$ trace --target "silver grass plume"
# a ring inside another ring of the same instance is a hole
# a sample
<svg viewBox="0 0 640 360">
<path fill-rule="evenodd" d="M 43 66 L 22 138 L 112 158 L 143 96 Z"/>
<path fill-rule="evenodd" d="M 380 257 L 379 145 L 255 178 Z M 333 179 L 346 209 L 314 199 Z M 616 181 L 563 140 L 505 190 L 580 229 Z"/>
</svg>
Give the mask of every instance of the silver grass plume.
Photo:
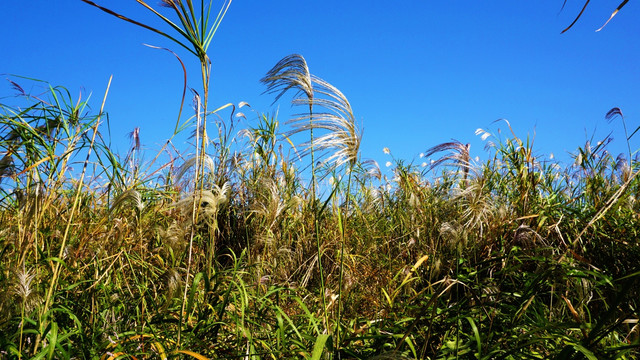
<svg viewBox="0 0 640 360">
<path fill-rule="evenodd" d="M 279 217 L 287 207 L 288 204 L 280 198 L 280 192 L 276 183 L 273 179 L 267 178 L 263 178 L 260 182 L 262 186 L 266 191 L 260 194 L 258 194 L 251 207 L 251 212 L 262 217 L 266 222 L 266 230 L 271 230 L 277 221 Z"/>
<path fill-rule="evenodd" d="M 446 240 L 446 245 L 451 249 L 456 249 L 461 252 L 463 246 L 467 243 L 468 235 L 467 229 L 456 221 L 454 221 L 442 223 L 439 230 L 440 235 Z"/>
<path fill-rule="evenodd" d="M 13 271 L 13 276 L 9 277 L 9 283 L 7 289 L 6 296 L 0 296 L 0 320 L 9 316 L 13 316 L 17 312 L 23 311 L 25 315 L 28 314 L 37 307 L 41 299 L 38 293 L 32 288 L 32 283 L 36 275 L 35 273 L 29 270 L 22 269 L 22 270 Z"/>
<path fill-rule="evenodd" d="M 326 130 L 326 133 L 315 139 L 313 146 L 319 150 L 335 150 L 324 162 L 332 164 L 332 168 L 336 168 L 346 164 L 352 165 L 356 163 L 361 142 L 361 132 L 356 123 L 352 108 L 346 96 L 331 84 L 317 77 L 312 75 L 312 80 L 314 84 L 314 93 L 323 96 L 310 99 L 299 98 L 294 100 L 294 104 L 307 104 L 311 106 L 323 108 L 324 112 L 316 112 L 312 115 L 302 115 L 287 122 L 295 128 L 290 131 L 288 135 L 315 129 Z M 312 150 L 310 142 L 302 144 L 305 149 L 302 154 L 307 154 Z"/>
<path fill-rule="evenodd" d="M 174 297 L 179 293 L 178 291 L 183 284 L 182 278 L 180 272 L 177 268 L 172 267 L 167 269 L 159 278 L 159 288 L 161 292 L 165 295 L 165 301 L 163 305 L 162 304 L 162 309 L 165 309 L 170 306 Z"/>
<path fill-rule="evenodd" d="M 309 100 L 314 99 L 314 90 L 312 82 L 312 77 L 305 59 L 300 54 L 292 54 L 279 61 L 260 81 L 267 86 L 266 93 L 277 93 L 274 103 L 278 101 L 287 91 L 293 89 L 304 93 Z"/>
<path fill-rule="evenodd" d="M 35 273 L 32 273 L 23 269 L 24 270 L 16 272 L 16 281 L 13 291 L 16 296 L 20 299 L 22 303 L 26 303 L 28 299 L 32 296 L 33 292 L 31 286 L 31 284 L 35 276 Z"/>
<path fill-rule="evenodd" d="M 181 167 L 177 170 L 174 178 L 176 182 L 180 182 L 185 174 L 193 167 L 194 167 L 198 159 L 195 155 L 185 161 Z M 215 167 L 213 159 L 210 156 L 206 155 L 199 159 L 204 162 L 204 166 L 212 175 L 214 172 Z"/>
<path fill-rule="evenodd" d="M 179 226 L 179 222 L 174 220 L 171 224 L 166 230 L 160 229 L 158 231 L 166 250 L 169 250 L 175 254 L 181 253 L 185 248 L 187 243 L 186 238 L 187 233 L 187 229 L 182 226 Z"/>
<path fill-rule="evenodd" d="M 430 165 L 430 170 L 440 165 L 453 165 L 459 167 L 463 172 L 463 177 L 466 181 L 470 168 L 471 170 L 470 155 L 470 144 L 463 144 L 456 140 L 455 141 L 440 144 L 428 149 L 425 153 L 424 157 L 429 157 L 437 153 L 448 151 L 448 154 L 434 161 Z"/>
<path fill-rule="evenodd" d="M 115 198 L 114 202 L 110 209 L 111 212 L 115 211 L 115 210 L 120 208 L 126 203 L 131 203 L 136 209 L 139 214 L 144 208 L 144 204 L 140 192 L 134 189 L 128 189 Z"/>
<path fill-rule="evenodd" d="M 183 214 L 185 216 L 189 218 L 194 207 L 194 205 L 198 212 L 198 219 L 204 220 L 204 221 L 215 229 L 217 228 L 217 215 L 220 209 L 229 202 L 230 186 L 228 182 L 221 187 L 214 185 L 212 190 L 202 190 L 196 191 L 190 194 L 183 199 L 173 204 L 173 206 L 180 210 Z M 192 220 L 191 219 L 187 222 L 190 224 Z"/>
<path fill-rule="evenodd" d="M 468 230 L 475 229 L 479 229 L 479 239 L 483 238 L 485 224 L 489 224 L 494 217 L 496 211 L 496 205 L 493 197 L 486 186 L 486 182 L 484 177 L 473 177 L 464 188 L 458 188 L 454 189 L 454 193 L 453 200 L 459 203 L 462 209 L 462 219 L 464 222 L 463 226 Z"/>
<path fill-rule="evenodd" d="M 277 93 L 274 103 L 280 99 L 286 92 L 292 89 L 297 91 L 296 97 L 292 103 L 303 104 L 308 106 L 308 114 L 306 117 L 310 123 L 313 118 L 313 101 L 315 97 L 314 91 L 313 78 L 311 74 L 307 63 L 303 56 L 296 54 L 292 54 L 279 61 L 261 80 L 267 87 L 266 93 Z M 314 200 L 316 196 L 316 178 L 315 143 L 313 128 L 309 128 L 309 133 L 310 137 L 309 144 L 309 153 L 311 157 L 312 193 Z M 299 97 L 300 93 L 304 93 L 306 99 Z"/>
</svg>

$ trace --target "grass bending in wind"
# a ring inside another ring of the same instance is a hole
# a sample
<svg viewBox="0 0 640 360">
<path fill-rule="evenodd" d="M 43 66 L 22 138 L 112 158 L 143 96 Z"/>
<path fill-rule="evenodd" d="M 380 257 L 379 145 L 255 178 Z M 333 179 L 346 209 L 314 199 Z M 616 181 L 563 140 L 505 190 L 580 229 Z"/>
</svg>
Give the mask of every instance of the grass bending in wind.
<svg viewBox="0 0 640 360">
<path fill-rule="evenodd" d="M 639 357 L 640 235 L 640 163 L 637 157 L 609 154 L 607 139 L 577 147 L 572 163 L 564 164 L 537 153 L 531 140 L 520 138 L 507 122 L 507 137 L 494 136 L 494 129 L 481 129 L 476 133 L 488 145 L 481 163 L 464 143 L 425 144 L 438 166 L 422 166 L 390 156 L 389 175 L 380 177 L 359 155 L 361 136 L 347 98 L 330 84 L 312 75 L 314 100 L 295 100 L 313 111 L 282 123 L 275 115 L 259 114 L 239 131 L 230 125 L 212 139 L 232 155 L 222 165 L 212 153 L 195 157 L 173 150 L 170 163 L 146 167 L 134 131 L 130 153 L 123 156 L 109 152 L 96 116 L 85 101 L 72 101 L 62 88 L 47 87 L 47 93 L 35 98 L 15 89 L 19 97 L 3 100 L 0 116 L 0 159 L 6 159 L 0 177 L 0 288 L 7 289 L 0 294 L 0 358 L 168 358 L 444 359 L 465 358 L 488 359 L 581 359 L 606 358 L 631 359 Z M 310 157 L 298 157 L 296 150 L 309 155 L 310 142 L 292 145 L 293 134 L 313 130 L 318 157 L 327 164 L 318 185 L 332 190 L 316 200 L 305 174 Z M 230 107 L 218 111 L 234 117 L 237 109 Z"/>
</svg>

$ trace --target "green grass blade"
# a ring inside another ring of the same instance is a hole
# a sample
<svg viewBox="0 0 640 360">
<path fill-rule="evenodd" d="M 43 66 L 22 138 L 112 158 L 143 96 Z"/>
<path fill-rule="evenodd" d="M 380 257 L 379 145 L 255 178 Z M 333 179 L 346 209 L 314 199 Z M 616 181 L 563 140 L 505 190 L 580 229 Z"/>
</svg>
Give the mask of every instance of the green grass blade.
<svg viewBox="0 0 640 360">
<path fill-rule="evenodd" d="M 311 360 L 320 360 L 326 343 L 330 336 L 331 335 L 325 334 L 320 334 L 316 339 L 313 349 L 311 357 Z"/>
</svg>

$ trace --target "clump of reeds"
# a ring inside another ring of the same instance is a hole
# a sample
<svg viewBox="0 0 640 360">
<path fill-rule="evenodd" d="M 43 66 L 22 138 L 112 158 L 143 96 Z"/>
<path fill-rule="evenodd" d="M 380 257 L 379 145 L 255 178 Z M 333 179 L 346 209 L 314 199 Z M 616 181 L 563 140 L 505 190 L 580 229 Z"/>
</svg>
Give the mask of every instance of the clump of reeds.
<svg viewBox="0 0 640 360">
<path fill-rule="evenodd" d="M 122 158 L 111 152 L 99 133 L 102 110 L 92 117 L 85 102 L 72 100 L 63 88 L 49 88 L 49 96 L 30 97 L 16 82 L 10 85 L 27 107 L 0 105 L 0 287 L 8 290 L 0 294 L 0 355 L 18 358 L 177 358 L 355 358 L 359 359 L 496 358 L 636 358 L 639 352 L 638 302 L 640 245 L 636 232 L 640 222 L 640 164 L 627 141 L 628 154 L 615 157 L 608 152 L 609 139 L 579 147 L 569 166 L 537 154 L 532 140 L 519 138 L 507 122 L 509 138 L 494 137 L 487 129 L 476 132 L 488 143 L 485 162 L 473 158 L 469 146 L 455 140 L 430 147 L 422 157 L 435 159 L 424 167 L 394 157 L 388 164 L 393 175 L 383 177 L 374 162 L 360 158 L 361 133 L 347 97 L 334 86 L 312 74 L 302 55 L 286 56 L 262 80 L 279 100 L 287 90 L 299 91 L 292 101 L 304 110 L 282 125 L 277 117 L 261 114 L 251 120 L 228 104 L 214 112 L 231 111 L 231 118 L 244 118 L 248 124 L 236 134 L 237 123 L 217 121 L 218 135 L 207 133 L 209 67 L 206 49 L 229 3 L 207 28 L 208 10 L 199 17 L 192 1 L 163 1 L 179 24 L 139 1 L 187 40 L 176 42 L 194 53 L 202 67 L 204 96 L 195 95 L 195 115 L 184 123 L 194 128 L 195 147 L 189 151 L 176 148 L 167 164 L 144 164 L 139 131 L 133 130 L 131 151 Z M 308 141 L 292 143 L 298 133 L 308 133 Z M 620 109 L 608 113 L 607 118 L 623 118 Z M 169 34 L 146 26 L 165 37 Z"/>
</svg>

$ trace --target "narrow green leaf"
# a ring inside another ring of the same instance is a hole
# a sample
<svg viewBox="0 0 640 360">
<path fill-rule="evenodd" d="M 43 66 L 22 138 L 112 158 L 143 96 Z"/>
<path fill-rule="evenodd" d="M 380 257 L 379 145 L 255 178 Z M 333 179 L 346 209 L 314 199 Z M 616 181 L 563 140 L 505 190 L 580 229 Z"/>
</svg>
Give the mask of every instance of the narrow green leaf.
<svg viewBox="0 0 640 360">
<path fill-rule="evenodd" d="M 193 306 L 193 302 L 198 289 L 198 285 L 201 280 L 203 276 L 202 272 L 195 274 L 194 278 L 189 294 L 186 310 L 186 314 L 189 315 Z"/>
<path fill-rule="evenodd" d="M 330 336 L 330 335 L 326 334 L 322 334 L 317 337 L 317 338 L 313 348 L 311 360 L 319 360 L 321 357 L 326 343 Z"/>
<path fill-rule="evenodd" d="M 47 347 L 48 351 L 47 355 L 47 359 L 52 359 L 55 352 L 56 344 L 57 346 L 58 330 L 58 326 L 56 322 L 52 322 L 51 324 L 51 328 L 48 334 L 47 333 L 48 342 L 49 342 Z"/>
<path fill-rule="evenodd" d="M 474 320 L 470 317 L 466 317 L 466 319 L 469 323 L 471 325 L 474 336 L 477 346 L 477 351 L 479 357 L 482 353 L 482 344 L 481 339 L 478 328 Z"/>
</svg>

